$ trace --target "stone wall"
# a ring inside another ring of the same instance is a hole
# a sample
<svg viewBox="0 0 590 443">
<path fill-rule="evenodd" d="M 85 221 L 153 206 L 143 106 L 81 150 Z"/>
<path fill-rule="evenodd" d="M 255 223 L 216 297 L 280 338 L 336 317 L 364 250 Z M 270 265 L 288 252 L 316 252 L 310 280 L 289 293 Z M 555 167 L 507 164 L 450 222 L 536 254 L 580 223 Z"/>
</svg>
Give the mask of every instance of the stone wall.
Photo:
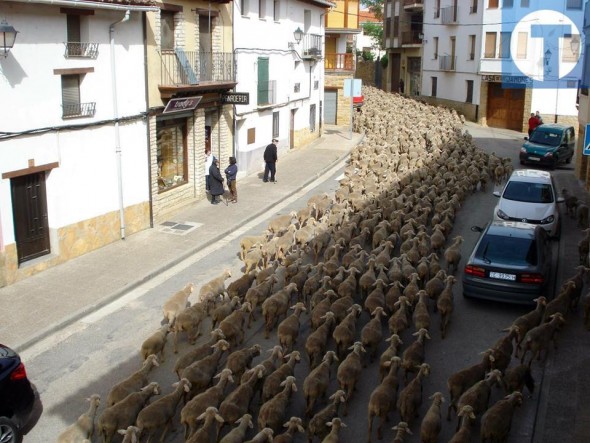
<svg viewBox="0 0 590 443">
<path fill-rule="evenodd" d="M 436 97 L 420 96 L 419 99 L 424 101 L 432 105 L 443 106 L 448 108 L 455 109 L 459 114 L 464 115 L 465 119 L 471 121 L 476 121 L 477 109 L 477 105 L 469 103 L 465 103 Z"/>
<path fill-rule="evenodd" d="M 350 111 L 350 97 L 345 97 L 343 87 L 345 79 L 353 79 L 353 73 L 330 73 L 325 75 L 324 84 L 325 89 L 332 90 L 336 88 L 338 92 L 337 103 L 337 110 L 336 125 L 341 126 L 349 125 L 351 116 Z"/>
<path fill-rule="evenodd" d="M 375 61 L 358 61 L 356 67 L 356 71 L 355 78 L 363 80 L 362 81 L 363 86 L 367 85 L 375 87 Z"/>
</svg>

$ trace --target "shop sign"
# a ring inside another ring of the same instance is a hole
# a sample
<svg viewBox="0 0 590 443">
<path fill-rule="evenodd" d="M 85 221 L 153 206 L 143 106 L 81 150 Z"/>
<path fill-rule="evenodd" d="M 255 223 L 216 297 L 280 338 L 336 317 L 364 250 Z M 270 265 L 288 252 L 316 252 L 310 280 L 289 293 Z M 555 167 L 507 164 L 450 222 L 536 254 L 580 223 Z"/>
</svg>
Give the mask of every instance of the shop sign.
<svg viewBox="0 0 590 443">
<path fill-rule="evenodd" d="M 195 110 L 200 102 L 203 96 L 193 96 L 195 97 L 190 97 L 176 98 L 170 99 L 165 108 L 163 112 L 165 114 L 177 112 L 182 112 Z"/>
<path fill-rule="evenodd" d="M 249 93 L 232 92 L 230 93 L 222 94 L 221 99 L 223 104 L 245 105 L 249 105 Z"/>
<path fill-rule="evenodd" d="M 483 74 L 482 77 L 482 81 L 487 82 L 518 84 L 532 84 L 532 78 L 525 76 L 517 76 L 497 74 Z"/>
</svg>

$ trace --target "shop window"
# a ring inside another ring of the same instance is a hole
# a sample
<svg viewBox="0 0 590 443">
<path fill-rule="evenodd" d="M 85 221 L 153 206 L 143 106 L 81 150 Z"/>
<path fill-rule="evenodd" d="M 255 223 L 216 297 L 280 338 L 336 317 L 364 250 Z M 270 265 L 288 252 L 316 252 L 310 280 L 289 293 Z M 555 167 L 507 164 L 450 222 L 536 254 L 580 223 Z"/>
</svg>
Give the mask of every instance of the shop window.
<svg viewBox="0 0 590 443">
<path fill-rule="evenodd" d="M 188 182 L 187 153 L 187 126 L 186 119 L 175 119 L 171 120 L 162 120 L 157 122 L 157 150 L 158 172 L 158 185 L 160 193 L 169 189 Z"/>
<path fill-rule="evenodd" d="M 279 138 L 279 118 L 280 114 L 277 110 L 277 112 L 273 112 L 273 138 Z"/>
</svg>

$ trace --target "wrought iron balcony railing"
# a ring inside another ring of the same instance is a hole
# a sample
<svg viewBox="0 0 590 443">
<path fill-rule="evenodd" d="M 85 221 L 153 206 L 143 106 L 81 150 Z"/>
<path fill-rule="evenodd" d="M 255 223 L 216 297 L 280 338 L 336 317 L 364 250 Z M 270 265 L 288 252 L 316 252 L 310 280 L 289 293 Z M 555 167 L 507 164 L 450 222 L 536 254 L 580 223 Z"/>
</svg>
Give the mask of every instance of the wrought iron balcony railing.
<svg viewBox="0 0 590 443">
<path fill-rule="evenodd" d="M 62 106 L 62 118 L 92 117 L 95 113 L 96 103 L 94 102 L 87 103 L 64 103 Z"/>
<path fill-rule="evenodd" d="M 322 36 L 314 34 L 308 34 L 304 35 L 303 42 L 303 49 L 302 58 L 312 58 L 317 59 L 321 58 L 322 54 Z"/>
<path fill-rule="evenodd" d="M 161 85 L 182 85 L 197 84 L 200 82 L 214 82 L 235 81 L 235 70 L 233 53 L 213 52 L 187 51 L 178 48 L 175 50 L 167 50 L 160 52 L 162 65 L 161 74 Z"/>
<path fill-rule="evenodd" d="M 277 90 L 276 85 L 276 80 L 271 80 L 264 82 L 257 82 L 257 102 L 258 106 L 266 106 L 276 104 L 276 94 Z"/>
<path fill-rule="evenodd" d="M 443 71 L 455 71 L 456 69 L 456 56 L 446 55 L 442 56 L 439 56 L 439 69 Z"/>
<path fill-rule="evenodd" d="M 65 58 L 89 58 L 96 59 L 98 56 L 98 43 L 65 42 L 65 52 L 64 54 Z"/>
<path fill-rule="evenodd" d="M 354 71 L 355 69 L 354 57 L 352 53 L 339 53 L 335 54 L 326 54 L 324 62 L 324 68 L 329 70 L 348 71 Z"/>
<path fill-rule="evenodd" d="M 442 23 L 445 24 L 456 24 L 458 19 L 458 7 L 454 6 L 446 6 L 448 7 L 441 8 L 442 18 Z"/>
</svg>

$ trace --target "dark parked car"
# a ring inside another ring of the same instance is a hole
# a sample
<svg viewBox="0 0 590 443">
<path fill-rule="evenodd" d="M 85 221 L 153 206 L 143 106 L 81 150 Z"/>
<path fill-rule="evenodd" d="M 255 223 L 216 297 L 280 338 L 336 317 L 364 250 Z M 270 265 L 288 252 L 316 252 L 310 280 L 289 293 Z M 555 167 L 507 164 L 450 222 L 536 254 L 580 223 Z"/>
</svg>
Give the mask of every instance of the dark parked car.
<svg viewBox="0 0 590 443">
<path fill-rule="evenodd" d="M 18 354 L 10 348 L 0 344 L 0 442 L 5 443 L 18 443 L 22 441 L 22 429 L 26 424 L 32 412 L 35 401 L 35 393 L 32 385 L 28 380 L 25 368 Z"/>
<path fill-rule="evenodd" d="M 518 222 L 493 221 L 484 228 L 472 227 L 473 231 L 482 233 L 473 250 L 464 269 L 463 278 L 463 295 L 468 298 L 477 298 L 519 304 L 534 304 L 533 300 L 542 295 L 549 297 L 550 282 L 552 273 L 552 245 L 548 234 L 541 226 Z"/>
<path fill-rule="evenodd" d="M 555 168 L 560 163 L 570 163 L 573 157 L 575 149 L 575 132 L 573 126 L 568 126 L 557 124 L 544 124 L 537 127 L 532 133 L 530 138 L 525 137 L 525 142 L 520 151 L 520 164 L 531 163 Z"/>
</svg>

